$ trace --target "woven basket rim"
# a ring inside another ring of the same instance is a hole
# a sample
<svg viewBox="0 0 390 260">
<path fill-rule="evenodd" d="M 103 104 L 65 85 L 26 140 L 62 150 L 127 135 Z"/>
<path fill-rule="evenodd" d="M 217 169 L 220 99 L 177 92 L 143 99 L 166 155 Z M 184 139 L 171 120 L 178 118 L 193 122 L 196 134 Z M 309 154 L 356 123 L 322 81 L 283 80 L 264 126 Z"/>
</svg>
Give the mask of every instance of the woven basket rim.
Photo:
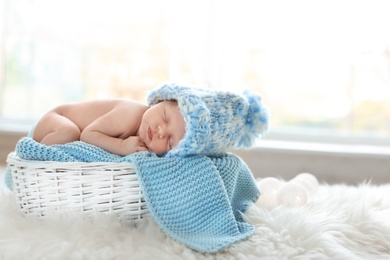
<svg viewBox="0 0 390 260">
<path fill-rule="evenodd" d="M 15 153 L 17 152 L 12 152 L 8 154 L 7 159 L 7 164 L 14 162 L 22 162 L 30 164 L 38 165 L 42 164 L 43 165 L 58 165 L 56 166 L 62 165 L 67 166 L 64 168 L 71 166 L 78 166 L 82 165 L 89 166 L 119 166 L 117 165 L 124 166 L 133 166 L 133 164 L 129 162 L 103 162 L 99 161 L 95 162 L 87 162 L 77 161 L 65 162 L 61 161 L 45 160 L 46 161 L 32 160 L 24 159 L 20 157 Z"/>
</svg>

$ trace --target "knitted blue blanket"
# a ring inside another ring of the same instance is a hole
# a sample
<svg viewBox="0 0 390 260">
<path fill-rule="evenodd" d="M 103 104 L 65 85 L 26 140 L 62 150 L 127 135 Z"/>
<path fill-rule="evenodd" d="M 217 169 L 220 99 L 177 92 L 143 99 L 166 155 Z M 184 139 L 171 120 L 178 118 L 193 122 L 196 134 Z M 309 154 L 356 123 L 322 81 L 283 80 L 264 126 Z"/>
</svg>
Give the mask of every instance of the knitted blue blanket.
<svg viewBox="0 0 390 260">
<path fill-rule="evenodd" d="M 243 221 L 242 215 L 250 204 L 256 201 L 259 195 L 259 191 L 250 171 L 244 162 L 238 157 L 229 153 L 224 154 L 218 157 L 207 157 L 202 155 L 190 157 L 163 158 L 148 152 L 135 153 L 124 157 L 115 155 L 95 146 L 81 142 L 75 142 L 63 145 L 44 146 L 27 137 L 20 140 L 16 147 L 16 153 L 21 159 L 33 160 L 70 162 L 74 161 L 91 162 L 127 162 L 135 164 L 137 173 L 149 211 L 156 222 L 165 233 L 174 239 L 183 243 L 189 247 L 202 252 L 217 252 L 232 244 L 244 239 L 251 235 L 254 230 L 253 226 Z"/>
</svg>

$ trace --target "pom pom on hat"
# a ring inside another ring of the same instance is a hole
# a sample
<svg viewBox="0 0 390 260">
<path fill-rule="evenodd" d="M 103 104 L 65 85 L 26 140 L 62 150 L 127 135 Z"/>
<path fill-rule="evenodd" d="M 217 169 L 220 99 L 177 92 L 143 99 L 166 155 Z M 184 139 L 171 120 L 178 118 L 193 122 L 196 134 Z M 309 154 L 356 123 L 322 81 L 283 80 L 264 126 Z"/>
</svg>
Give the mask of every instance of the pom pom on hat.
<svg viewBox="0 0 390 260">
<path fill-rule="evenodd" d="M 262 136 L 267 132 L 268 126 L 268 112 L 263 106 L 259 95 L 251 91 L 247 90 L 241 95 L 236 93 L 197 88 L 181 86 L 174 84 L 168 84 L 154 90 L 149 93 L 147 100 L 148 104 L 152 105 L 164 100 L 177 100 L 178 106 L 186 124 L 185 135 L 178 145 L 166 154 L 165 157 L 180 156 L 184 156 L 198 154 L 212 155 L 221 153 L 232 147 L 249 147 L 253 145 L 256 139 Z"/>
</svg>

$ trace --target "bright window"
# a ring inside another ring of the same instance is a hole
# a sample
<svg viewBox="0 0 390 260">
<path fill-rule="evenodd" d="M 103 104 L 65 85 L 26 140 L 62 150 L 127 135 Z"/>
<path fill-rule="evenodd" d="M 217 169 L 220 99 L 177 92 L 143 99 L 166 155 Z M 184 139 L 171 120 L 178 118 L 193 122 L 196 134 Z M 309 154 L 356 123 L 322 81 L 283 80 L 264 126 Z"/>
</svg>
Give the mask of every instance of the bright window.
<svg viewBox="0 0 390 260">
<path fill-rule="evenodd" d="M 115 97 L 126 97 L 144 100 L 147 91 L 167 81 L 230 90 L 250 88 L 261 93 L 271 112 L 271 133 L 277 133 L 321 136 L 364 137 L 390 139 L 390 63 L 390 3 L 385 0 L 347 1 L 339 0 L 314 1 L 310 0 L 270 1 L 252 0 L 234 1 L 212 0 L 193 1 L 77 0 L 2 0 L 3 13 L 0 17 L 2 25 L 1 45 L 2 49 L 2 83 L 0 87 L 0 119 L 5 120 L 32 122 L 53 106 L 66 102 L 96 98 Z"/>
</svg>

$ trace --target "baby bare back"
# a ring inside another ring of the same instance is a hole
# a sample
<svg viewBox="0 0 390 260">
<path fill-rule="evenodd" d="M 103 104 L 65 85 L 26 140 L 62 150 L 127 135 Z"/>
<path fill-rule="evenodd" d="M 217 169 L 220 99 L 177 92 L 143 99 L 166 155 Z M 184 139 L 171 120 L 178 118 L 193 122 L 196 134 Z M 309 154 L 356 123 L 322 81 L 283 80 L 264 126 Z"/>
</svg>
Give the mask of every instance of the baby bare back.
<svg viewBox="0 0 390 260">
<path fill-rule="evenodd" d="M 138 129 L 144 113 L 148 107 L 140 102 L 126 99 L 111 99 L 109 100 L 98 100 L 69 104 L 62 105 L 53 109 L 43 116 L 36 126 L 34 131 L 33 138 L 37 141 L 47 145 L 56 144 L 62 144 L 79 140 L 93 144 L 116 154 L 125 155 L 140 150 L 147 150 L 142 145 L 142 140 L 136 139 Z M 131 140 L 126 140 L 131 137 L 135 137 Z M 132 149 L 129 145 L 133 146 Z"/>
</svg>

